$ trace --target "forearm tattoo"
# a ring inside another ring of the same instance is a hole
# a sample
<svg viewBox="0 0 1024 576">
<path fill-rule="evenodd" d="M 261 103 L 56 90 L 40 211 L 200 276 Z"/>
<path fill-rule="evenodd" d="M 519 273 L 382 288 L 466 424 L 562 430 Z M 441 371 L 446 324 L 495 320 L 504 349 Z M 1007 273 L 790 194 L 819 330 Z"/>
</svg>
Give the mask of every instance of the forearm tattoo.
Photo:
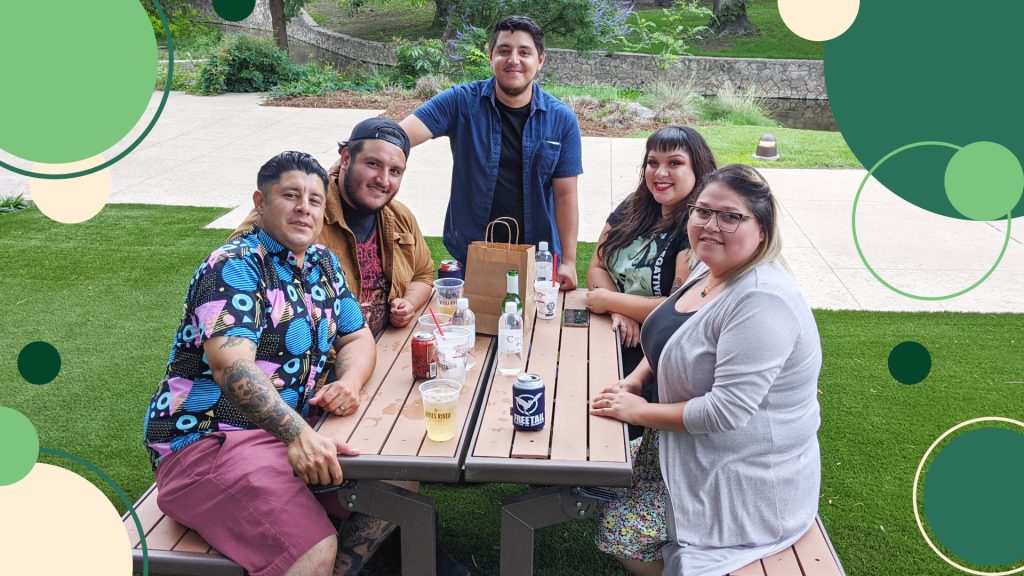
<svg viewBox="0 0 1024 576">
<path fill-rule="evenodd" d="M 358 574 L 375 552 L 396 527 L 393 523 L 360 513 L 354 513 L 342 524 L 339 534 L 338 550 L 335 561 L 334 575 L 353 575 Z"/>
<path fill-rule="evenodd" d="M 244 416 L 261 428 L 265 430 L 286 444 L 298 436 L 306 425 L 298 414 L 285 403 L 268 378 L 255 364 L 252 360 L 239 359 L 226 368 L 223 373 L 221 387 L 224 392 Z"/>
</svg>

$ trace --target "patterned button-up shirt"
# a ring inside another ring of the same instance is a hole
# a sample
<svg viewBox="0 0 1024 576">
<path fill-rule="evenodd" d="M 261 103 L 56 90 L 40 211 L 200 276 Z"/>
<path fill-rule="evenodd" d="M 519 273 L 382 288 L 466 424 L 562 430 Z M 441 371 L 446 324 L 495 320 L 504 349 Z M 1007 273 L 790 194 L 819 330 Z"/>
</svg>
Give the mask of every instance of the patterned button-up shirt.
<svg viewBox="0 0 1024 576">
<path fill-rule="evenodd" d="M 222 336 L 244 337 L 257 344 L 255 364 L 265 372 L 285 402 L 299 413 L 307 416 L 317 377 L 323 369 L 335 338 L 353 333 L 365 325 L 359 305 L 347 289 L 336 256 L 318 244 L 307 249 L 301 270 L 294 255 L 258 227 L 214 251 L 196 271 L 185 298 L 183 319 L 174 339 L 165 375 L 146 411 L 145 440 L 155 468 L 163 457 L 213 432 L 256 428 L 223 393 L 213 378 L 202 346 L 209 339 Z"/>
</svg>

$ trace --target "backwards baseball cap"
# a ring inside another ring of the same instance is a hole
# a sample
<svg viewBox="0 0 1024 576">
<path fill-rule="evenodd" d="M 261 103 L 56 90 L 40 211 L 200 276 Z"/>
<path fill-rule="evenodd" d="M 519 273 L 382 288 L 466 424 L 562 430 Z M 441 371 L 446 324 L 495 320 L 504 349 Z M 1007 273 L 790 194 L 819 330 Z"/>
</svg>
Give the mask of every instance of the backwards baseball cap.
<svg viewBox="0 0 1024 576">
<path fill-rule="evenodd" d="M 400 148 L 407 159 L 408 158 L 411 146 L 409 137 L 399 124 L 392 120 L 380 118 L 370 118 L 360 122 L 354 127 L 348 140 L 349 144 L 356 141 L 374 139 L 388 142 Z"/>
</svg>

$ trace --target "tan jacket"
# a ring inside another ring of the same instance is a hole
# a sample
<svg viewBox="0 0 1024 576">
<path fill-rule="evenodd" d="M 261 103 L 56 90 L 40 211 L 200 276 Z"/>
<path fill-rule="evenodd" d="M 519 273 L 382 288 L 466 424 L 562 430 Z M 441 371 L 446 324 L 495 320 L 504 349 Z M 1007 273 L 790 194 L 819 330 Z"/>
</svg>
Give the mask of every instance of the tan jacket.
<svg viewBox="0 0 1024 576">
<path fill-rule="evenodd" d="M 388 301 L 404 296 L 409 284 L 415 280 L 432 286 L 434 275 L 434 264 L 428 247 L 413 215 L 407 207 L 397 200 L 393 200 L 378 213 L 378 235 L 381 247 L 380 257 L 383 270 L 391 285 Z M 324 245 L 336 255 L 346 276 L 346 285 L 358 300 L 361 296 L 361 277 L 357 265 L 355 235 L 345 222 L 339 189 L 340 183 L 340 159 L 329 169 L 329 187 L 326 201 L 324 226 L 316 242 Z M 254 208 L 246 218 L 232 234 L 231 238 L 242 235 L 256 222 L 257 215 Z"/>
</svg>

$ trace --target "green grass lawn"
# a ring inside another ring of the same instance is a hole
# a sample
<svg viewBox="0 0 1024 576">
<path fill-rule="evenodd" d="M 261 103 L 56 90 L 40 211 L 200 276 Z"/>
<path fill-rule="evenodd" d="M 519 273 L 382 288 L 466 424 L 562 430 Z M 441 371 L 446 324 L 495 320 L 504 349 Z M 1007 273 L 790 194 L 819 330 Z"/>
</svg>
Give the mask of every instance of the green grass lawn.
<svg viewBox="0 0 1024 576">
<path fill-rule="evenodd" d="M 142 441 L 142 412 L 163 373 L 173 333 L 179 323 L 184 292 L 197 264 L 224 240 L 227 231 L 202 228 L 225 211 L 220 209 L 112 205 L 87 223 L 59 226 L 32 209 L 0 216 L 0 251 L 6 259 L 0 285 L 6 306 L 0 342 L 7 355 L 0 365 L 0 403 L 25 413 L 39 430 L 41 446 L 67 451 L 97 465 L 120 484 L 131 499 L 140 495 L 153 480 Z M 820 511 L 848 574 L 955 574 L 927 548 L 916 528 L 911 505 L 911 487 L 917 462 L 934 439 L 959 422 L 984 415 L 1024 419 L 1023 315 L 913 314 L 817 311 L 824 356 L 820 388 L 823 483 Z M 476 574 L 498 574 L 499 500 L 525 487 L 497 484 L 481 486 L 426 485 L 424 491 L 438 501 L 448 548 Z M 537 544 L 536 573 L 544 575 L 622 573 L 594 548 L 592 523 L 574 522 L 540 530 Z M 886 359 L 893 345 L 910 338 L 924 344 L 931 352 L 934 368 L 926 381 L 914 386 L 897 385 L 887 372 Z M 35 339 L 51 342 L 63 356 L 59 378 L 44 386 L 28 385 L 17 373 L 15 358 L 22 347 Z M 399 566 L 394 543 L 374 562 L 369 574 L 396 574 Z M 583 244 L 578 260 L 583 267 L 593 245 Z M 429 239 L 436 260 L 442 256 L 438 239 Z"/>
<path fill-rule="evenodd" d="M 395 38 L 414 40 L 421 38 L 439 38 L 443 30 L 433 27 L 434 7 L 432 2 L 417 6 L 409 3 L 390 0 L 369 0 L 355 13 L 335 0 L 313 0 L 306 4 L 306 10 L 321 26 L 360 38 L 379 41 L 389 41 Z M 823 59 L 823 43 L 804 40 L 792 33 L 781 19 L 776 0 L 748 0 L 748 18 L 760 30 L 756 36 L 732 39 L 711 38 L 694 43 L 690 50 L 691 55 L 702 56 L 813 59 Z M 661 8 L 638 10 L 638 16 L 655 23 L 659 28 L 672 29 Z M 571 43 L 555 35 L 546 37 L 546 44 L 553 48 L 571 48 Z M 707 24 L 707 18 L 691 17 L 684 20 L 685 25 L 698 26 Z M 663 47 L 656 45 L 647 47 L 642 52 L 658 54 Z M 610 44 L 605 48 L 622 51 L 621 47 Z M 629 37 L 635 42 L 637 38 Z"/>
</svg>

